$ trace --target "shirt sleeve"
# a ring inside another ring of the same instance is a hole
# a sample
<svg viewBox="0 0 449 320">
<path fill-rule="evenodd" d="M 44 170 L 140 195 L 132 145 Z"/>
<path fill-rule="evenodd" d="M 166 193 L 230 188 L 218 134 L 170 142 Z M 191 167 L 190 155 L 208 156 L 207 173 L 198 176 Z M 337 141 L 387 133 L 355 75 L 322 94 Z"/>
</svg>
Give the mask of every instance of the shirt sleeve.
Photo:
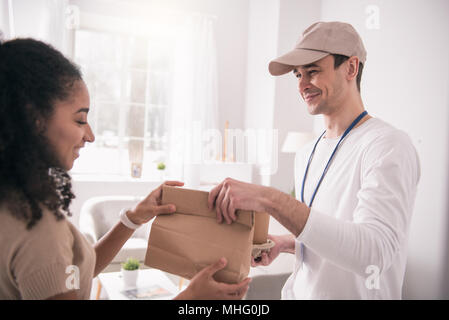
<svg viewBox="0 0 449 320">
<path fill-rule="evenodd" d="M 16 251 L 11 264 L 12 273 L 19 289 L 22 299 L 44 299 L 73 290 L 66 283 L 69 276 L 66 272 L 68 267 L 73 264 L 73 249 L 74 238 L 65 219 L 57 221 L 54 215 L 50 212 L 44 211 L 43 216 L 32 229 L 27 232 Z"/>
<path fill-rule="evenodd" d="M 382 272 L 390 267 L 396 254 L 406 239 L 411 218 L 417 185 L 420 174 L 419 161 L 415 150 L 408 136 L 401 132 L 392 136 L 377 138 L 366 150 L 363 155 L 361 173 L 361 188 L 357 194 L 358 201 L 351 221 L 340 220 L 328 214 L 312 209 L 305 227 L 297 239 L 319 255 L 331 261 L 338 266 L 364 276 L 367 266 L 374 265 Z"/>
</svg>

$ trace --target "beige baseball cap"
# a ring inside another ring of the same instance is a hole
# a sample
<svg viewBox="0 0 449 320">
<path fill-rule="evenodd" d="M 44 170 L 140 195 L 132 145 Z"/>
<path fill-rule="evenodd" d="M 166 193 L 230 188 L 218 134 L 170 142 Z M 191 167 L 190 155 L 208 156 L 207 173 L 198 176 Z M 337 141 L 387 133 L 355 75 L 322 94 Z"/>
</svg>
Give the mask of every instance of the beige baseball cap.
<svg viewBox="0 0 449 320">
<path fill-rule="evenodd" d="M 341 22 L 316 22 L 306 29 L 298 40 L 293 50 L 273 60 L 269 64 L 269 72 L 275 76 L 281 75 L 289 72 L 293 70 L 295 66 L 310 64 L 323 58 L 330 54 L 335 54 L 344 55 L 349 57 L 353 56 L 357 56 L 361 63 L 365 63 L 367 54 L 363 44 L 362 40 L 356 30 L 350 24 Z"/>
</svg>

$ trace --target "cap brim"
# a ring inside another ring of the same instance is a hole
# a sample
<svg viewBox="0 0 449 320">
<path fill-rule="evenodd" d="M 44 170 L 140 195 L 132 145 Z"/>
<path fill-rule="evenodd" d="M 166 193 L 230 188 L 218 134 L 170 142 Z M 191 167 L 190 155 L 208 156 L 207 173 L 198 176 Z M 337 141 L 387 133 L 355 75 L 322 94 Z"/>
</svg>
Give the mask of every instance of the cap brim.
<svg viewBox="0 0 449 320">
<path fill-rule="evenodd" d="M 321 59 L 325 57 L 331 53 L 326 52 L 306 49 L 293 49 L 293 50 L 271 61 L 268 68 L 271 75 L 277 76 L 282 75 L 291 71 L 297 66 L 306 65 L 312 63 Z"/>
</svg>

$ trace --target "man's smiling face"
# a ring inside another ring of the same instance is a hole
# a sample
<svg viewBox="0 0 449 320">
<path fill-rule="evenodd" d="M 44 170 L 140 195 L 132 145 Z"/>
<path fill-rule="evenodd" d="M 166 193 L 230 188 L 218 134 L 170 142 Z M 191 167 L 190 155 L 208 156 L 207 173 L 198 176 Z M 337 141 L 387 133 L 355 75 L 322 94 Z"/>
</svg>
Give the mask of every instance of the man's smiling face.
<svg viewBox="0 0 449 320">
<path fill-rule="evenodd" d="M 329 55 L 311 64 L 295 67 L 293 72 L 298 79 L 298 88 L 301 96 L 307 104 L 309 113 L 313 115 L 320 114 L 327 114 L 332 111 L 335 107 L 341 104 L 345 86 L 344 68 L 345 62 L 335 70 L 334 65 L 334 57 Z"/>
</svg>

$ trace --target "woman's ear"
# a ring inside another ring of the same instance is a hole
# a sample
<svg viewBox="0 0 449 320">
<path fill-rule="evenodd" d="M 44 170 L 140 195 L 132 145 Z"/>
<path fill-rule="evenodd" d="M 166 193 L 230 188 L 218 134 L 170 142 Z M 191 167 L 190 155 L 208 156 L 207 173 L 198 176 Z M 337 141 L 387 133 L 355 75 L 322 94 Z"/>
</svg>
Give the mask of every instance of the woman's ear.
<svg viewBox="0 0 449 320">
<path fill-rule="evenodd" d="M 35 121 L 35 127 L 37 131 L 38 134 L 40 134 L 44 132 L 45 130 L 45 124 L 44 120 L 40 117 L 38 117 Z"/>
<path fill-rule="evenodd" d="M 29 122 L 32 127 L 34 122 L 34 128 L 31 129 L 34 129 L 39 134 L 43 133 L 45 130 L 45 120 L 43 116 L 38 112 L 37 113 L 36 109 L 32 103 L 26 103 L 25 108 L 26 112 L 30 115 Z"/>
</svg>

